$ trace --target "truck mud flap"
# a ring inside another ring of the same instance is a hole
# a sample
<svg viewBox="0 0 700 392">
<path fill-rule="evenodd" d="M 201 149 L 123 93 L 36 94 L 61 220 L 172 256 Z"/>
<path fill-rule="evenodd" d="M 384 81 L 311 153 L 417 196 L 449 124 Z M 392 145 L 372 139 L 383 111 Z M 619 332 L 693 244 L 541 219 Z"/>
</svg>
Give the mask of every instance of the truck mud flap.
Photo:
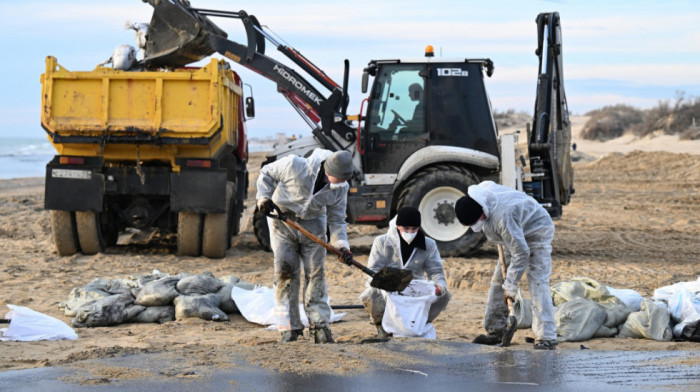
<svg viewBox="0 0 700 392">
<path fill-rule="evenodd" d="M 85 167 L 78 167 L 54 165 L 50 162 L 46 168 L 45 201 L 45 209 L 52 210 L 85 211 L 102 212 L 103 208 L 104 176 L 93 168 Z"/>
<path fill-rule="evenodd" d="M 225 169 L 208 169 L 206 170 L 183 170 L 178 173 L 171 173 L 170 178 L 171 191 L 170 196 L 170 200 L 171 210 L 175 212 L 183 211 L 201 213 L 226 213 L 226 189 L 227 173 Z"/>
</svg>

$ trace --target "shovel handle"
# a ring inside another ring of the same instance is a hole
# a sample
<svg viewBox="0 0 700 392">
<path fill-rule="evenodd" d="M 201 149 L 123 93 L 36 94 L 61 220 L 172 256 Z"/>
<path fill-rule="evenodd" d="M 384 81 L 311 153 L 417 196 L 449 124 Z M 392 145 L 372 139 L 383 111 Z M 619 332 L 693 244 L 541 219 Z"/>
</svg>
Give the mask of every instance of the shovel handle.
<svg viewBox="0 0 700 392">
<path fill-rule="evenodd" d="M 505 261 L 504 253 L 502 245 L 498 244 L 497 243 L 497 247 L 499 256 L 499 262 L 501 266 L 502 276 L 504 281 L 505 281 L 507 274 L 507 269 Z M 507 304 L 511 314 L 513 313 L 512 306 L 513 306 L 513 302 L 509 297 L 507 300 Z"/>
<path fill-rule="evenodd" d="M 273 204 L 275 212 L 274 214 L 270 213 L 268 217 L 281 220 L 288 225 L 294 228 L 313 241 L 322 246 L 338 257 L 342 256 L 342 252 L 326 242 L 322 240 L 295 222 L 287 218 L 284 213 L 280 210 L 278 206 Z M 371 277 L 374 277 L 375 272 L 353 259 L 348 262 Z"/>
</svg>

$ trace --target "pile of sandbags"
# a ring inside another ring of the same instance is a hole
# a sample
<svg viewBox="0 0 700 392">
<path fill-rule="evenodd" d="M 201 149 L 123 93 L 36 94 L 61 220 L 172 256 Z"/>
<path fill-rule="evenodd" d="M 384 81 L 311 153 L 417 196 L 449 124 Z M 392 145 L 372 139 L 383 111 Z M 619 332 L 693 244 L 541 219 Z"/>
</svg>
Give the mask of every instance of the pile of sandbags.
<svg viewBox="0 0 700 392">
<path fill-rule="evenodd" d="M 229 314 L 239 312 L 231 296 L 233 287 L 239 287 L 251 291 L 255 285 L 242 281 L 234 275 L 218 278 L 209 272 L 193 275 L 182 273 L 172 276 L 154 270 L 154 273 L 132 276 L 122 279 L 97 278 L 85 286 L 72 289 L 65 303 L 59 304 L 59 308 L 63 309 L 66 316 L 73 317 L 72 322 L 73 327 L 87 327 L 110 326 L 127 322 L 136 323 L 160 323 L 192 317 L 215 321 L 229 321 Z"/>
<path fill-rule="evenodd" d="M 611 337 L 618 334 L 618 327 L 625 322 L 632 309 L 620 299 L 609 292 L 606 286 L 602 285 L 594 280 L 586 277 L 578 277 L 566 282 L 557 283 L 550 288 L 554 305 L 556 309 L 554 316 L 557 327 L 558 339 L 562 341 L 581 341 L 599 337 Z"/>
<path fill-rule="evenodd" d="M 669 341 L 674 338 L 683 340 L 700 341 L 700 278 L 695 282 L 682 282 L 656 289 L 652 299 L 646 299 L 633 290 L 625 289 L 616 289 L 602 285 L 591 278 L 580 277 L 556 284 L 551 287 L 552 299 L 555 306 L 555 319 L 559 341 L 580 341 L 598 337 L 644 338 L 660 341 Z"/>
</svg>

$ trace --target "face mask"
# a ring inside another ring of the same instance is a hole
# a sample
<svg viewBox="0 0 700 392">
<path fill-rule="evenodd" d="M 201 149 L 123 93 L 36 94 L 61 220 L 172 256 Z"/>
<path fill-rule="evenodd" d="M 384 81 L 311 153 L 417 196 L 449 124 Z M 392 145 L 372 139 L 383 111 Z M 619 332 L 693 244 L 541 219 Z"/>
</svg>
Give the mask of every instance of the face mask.
<svg viewBox="0 0 700 392">
<path fill-rule="evenodd" d="M 475 224 L 471 226 L 471 228 L 474 232 L 478 232 L 482 231 L 485 221 L 485 219 L 480 219 L 480 220 L 475 223 Z"/>
<path fill-rule="evenodd" d="M 348 182 L 343 182 L 341 183 L 329 183 L 329 188 L 333 190 L 337 189 L 341 189 L 345 187 L 347 183 Z"/>
<path fill-rule="evenodd" d="M 400 234 L 404 241 L 409 244 L 414 240 L 418 233 L 417 231 L 413 233 L 401 232 L 400 230 Z"/>
</svg>

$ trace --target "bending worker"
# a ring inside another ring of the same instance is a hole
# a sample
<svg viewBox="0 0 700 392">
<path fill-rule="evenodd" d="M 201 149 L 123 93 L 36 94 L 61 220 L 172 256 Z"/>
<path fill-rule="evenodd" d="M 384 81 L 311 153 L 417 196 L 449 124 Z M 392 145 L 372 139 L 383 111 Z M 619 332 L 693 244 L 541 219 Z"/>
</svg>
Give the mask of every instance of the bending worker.
<svg viewBox="0 0 700 392">
<path fill-rule="evenodd" d="M 395 218 L 391 220 L 387 233 L 375 238 L 368 261 L 368 268 L 375 272 L 385 267 L 389 267 L 412 270 L 414 279 L 427 279 L 435 284 L 438 300 L 431 305 L 428 316 L 427 323 L 432 322 L 447 305 L 451 297 L 446 288 L 446 283 L 442 263 L 436 243 L 433 239 L 426 237 L 421 228 L 421 213 L 414 207 L 401 207 Z M 376 327 L 379 338 L 387 338 L 391 336 L 382 328 L 382 319 L 385 311 L 386 301 L 380 289 L 369 286 L 369 277 L 367 287 L 360 297 L 370 317 L 370 322 Z"/>
<path fill-rule="evenodd" d="M 533 316 L 532 329 L 536 339 L 534 349 L 555 349 L 557 343 L 552 301 L 549 286 L 552 262 L 551 257 L 551 243 L 554 233 L 554 225 L 548 212 L 534 199 L 520 191 L 488 181 L 468 187 L 468 195 L 461 198 L 456 202 L 455 211 L 459 221 L 476 232 L 482 231 L 487 239 L 503 246 L 505 260 L 508 267 L 505 282 L 502 276 L 501 267 L 497 264 L 491 281 L 484 321 L 484 326 L 488 334 L 478 336 L 473 343 L 493 345 L 500 343 L 507 327 L 508 310 L 505 298 L 515 299 L 521 277 L 527 270 L 529 290 L 531 295 Z"/>
<path fill-rule="evenodd" d="M 331 243 L 343 252 L 343 259 L 352 258 L 347 239 L 345 217 L 349 185 L 346 180 L 353 175 L 352 157 L 348 151 L 333 152 L 317 148 L 309 158 L 290 155 L 262 167 L 257 182 L 257 205 L 259 210 L 267 214 L 272 211 L 273 201 L 286 216 L 319 238 L 326 238 L 327 226 L 330 231 Z M 274 288 L 274 307 L 282 342 L 295 341 L 303 332 L 304 327 L 301 321 L 299 309 L 300 265 L 304 265 L 304 308 L 310 324 L 310 335 L 316 343 L 334 342 L 329 327 L 331 311 L 328 298 L 324 264 L 326 249 L 278 219 L 268 218 L 271 248 L 274 254 L 275 283 Z"/>
</svg>

